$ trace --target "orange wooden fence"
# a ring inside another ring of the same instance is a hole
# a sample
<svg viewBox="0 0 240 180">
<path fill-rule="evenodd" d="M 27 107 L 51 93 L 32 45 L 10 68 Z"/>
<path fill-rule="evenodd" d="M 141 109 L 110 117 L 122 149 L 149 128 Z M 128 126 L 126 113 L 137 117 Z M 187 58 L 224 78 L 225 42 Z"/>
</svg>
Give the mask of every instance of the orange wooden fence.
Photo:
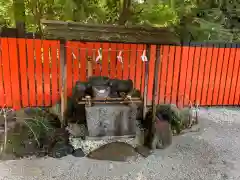
<svg viewBox="0 0 240 180">
<path fill-rule="evenodd" d="M 239 105 L 240 91 L 238 91 L 240 84 L 239 72 L 240 62 L 240 48 L 232 47 L 223 48 L 215 47 L 181 46 L 171 46 L 165 45 L 160 47 L 161 61 L 158 74 L 159 80 L 159 91 L 157 99 L 159 103 L 176 103 L 180 106 L 187 105 L 191 102 L 196 102 L 202 105 Z M 0 38 L 0 107 L 6 106 L 18 109 L 22 107 L 35 106 L 50 106 L 60 99 L 60 86 L 61 82 L 60 61 L 60 42 L 51 40 L 42 40 L 7 38 Z M 135 88 L 140 89 L 142 93 L 144 89 L 145 65 L 147 64 L 140 59 L 147 46 L 143 44 L 125 44 L 89 42 L 85 43 L 77 42 L 66 42 L 67 86 L 68 95 L 71 95 L 72 88 L 77 80 L 86 81 L 87 77 L 87 57 L 93 58 L 93 75 L 99 75 L 108 76 L 112 78 L 128 79 L 129 78 L 133 80 Z M 154 69 L 156 58 L 156 45 L 151 45 L 149 64 L 148 102 L 151 102 L 154 77 Z M 102 58 L 98 63 L 94 61 L 99 54 L 98 52 L 101 47 L 101 52 Z M 122 62 L 118 61 L 117 57 L 121 51 Z"/>
</svg>

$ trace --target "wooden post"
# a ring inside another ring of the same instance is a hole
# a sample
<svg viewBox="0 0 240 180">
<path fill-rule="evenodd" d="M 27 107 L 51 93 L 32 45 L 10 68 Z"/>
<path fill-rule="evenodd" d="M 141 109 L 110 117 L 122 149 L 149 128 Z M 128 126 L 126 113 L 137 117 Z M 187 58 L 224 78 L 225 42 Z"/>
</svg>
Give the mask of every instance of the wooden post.
<svg viewBox="0 0 240 180">
<path fill-rule="evenodd" d="M 157 45 L 156 50 L 157 51 L 156 54 L 156 59 L 154 71 L 154 81 L 152 95 L 153 93 L 152 108 L 152 118 L 153 124 L 155 123 L 156 119 L 156 97 L 158 93 L 159 89 L 157 88 L 159 87 L 158 84 L 158 76 L 159 72 L 160 58 L 160 47 L 161 46 Z M 154 129 L 152 129 L 151 131 L 152 133 Z M 150 126 L 153 128 L 154 128 L 154 126 Z"/>
<path fill-rule="evenodd" d="M 25 36 L 25 23 L 23 22 L 18 22 L 20 21 L 16 22 L 17 36 L 19 38 L 24 38 Z"/>
<path fill-rule="evenodd" d="M 67 107 L 67 84 L 66 82 L 67 78 L 67 74 L 66 57 L 66 53 L 65 40 L 61 40 L 60 43 L 60 71 L 61 76 L 60 80 L 61 88 L 61 119 L 62 127 L 68 126 L 67 125 L 67 120 L 65 118 L 65 111 Z"/>
<path fill-rule="evenodd" d="M 144 101 L 143 114 L 143 118 L 144 120 L 147 112 L 147 100 L 148 88 L 149 72 L 149 66 L 150 54 L 151 46 L 152 45 L 148 44 L 147 43 L 146 54 L 148 61 L 145 62 L 145 75 L 144 79 L 145 77 L 144 90 L 144 98 L 143 96 Z"/>
<path fill-rule="evenodd" d="M 92 70 L 93 72 L 92 65 L 92 57 L 90 57 L 86 58 L 88 59 L 88 78 L 92 76 Z"/>
</svg>

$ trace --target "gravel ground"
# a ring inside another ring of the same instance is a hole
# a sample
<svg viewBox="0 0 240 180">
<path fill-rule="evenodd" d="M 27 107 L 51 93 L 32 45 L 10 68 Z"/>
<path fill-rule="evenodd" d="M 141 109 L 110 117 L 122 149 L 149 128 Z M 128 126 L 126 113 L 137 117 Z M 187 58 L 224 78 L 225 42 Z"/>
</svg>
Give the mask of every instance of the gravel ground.
<svg viewBox="0 0 240 180">
<path fill-rule="evenodd" d="M 83 158 L 76 158 L 68 156 L 60 160 L 49 158 L 35 159 L 35 158 L 12 161 L 0 162 L 0 180 L 66 180 L 108 180 L 122 179 L 137 180 L 212 180 L 231 180 L 240 179 L 240 109 L 234 108 L 223 109 L 223 108 L 211 108 L 207 109 L 201 109 L 199 114 L 201 131 L 196 133 L 188 133 L 174 138 L 172 146 L 165 150 L 161 150 L 157 151 L 146 159 L 138 159 L 137 162 L 112 162 L 100 161 Z"/>
</svg>

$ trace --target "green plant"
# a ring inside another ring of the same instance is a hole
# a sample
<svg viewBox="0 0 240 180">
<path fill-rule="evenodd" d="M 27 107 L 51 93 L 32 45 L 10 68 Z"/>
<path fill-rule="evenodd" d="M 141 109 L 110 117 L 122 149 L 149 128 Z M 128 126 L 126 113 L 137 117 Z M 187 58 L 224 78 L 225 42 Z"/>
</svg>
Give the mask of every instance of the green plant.
<svg viewBox="0 0 240 180">
<path fill-rule="evenodd" d="M 41 145 L 40 140 L 41 138 L 45 137 L 50 133 L 52 132 L 53 128 L 49 119 L 48 118 L 47 114 L 41 109 L 39 108 L 37 108 L 35 113 L 36 113 L 34 117 L 28 118 L 24 118 L 23 121 L 24 125 L 26 126 L 28 130 L 28 134 L 30 139 L 34 139 L 37 143 L 39 147 Z"/>
</svg>

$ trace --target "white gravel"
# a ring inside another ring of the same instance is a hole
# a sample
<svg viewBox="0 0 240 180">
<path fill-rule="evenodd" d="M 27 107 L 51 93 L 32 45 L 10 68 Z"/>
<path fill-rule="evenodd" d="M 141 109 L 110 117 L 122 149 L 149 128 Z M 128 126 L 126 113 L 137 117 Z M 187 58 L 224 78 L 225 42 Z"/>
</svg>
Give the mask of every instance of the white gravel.
<svg viewBox="0 0 240 180">
<path fill-rule="evenodd" d="M 159 150 L 146 159 L 141 158 L 136 162 L 129 163 L 100 161 L 83 158 L 75 158 L 70 156 L 60 159 L 47 158 L 37 159 L 35 158 L 12 161 L 0 162 L 0 180 L 66 180 L 111 180 L 123 179 L 136 180 L 231 180 L 240 179 L 240 110 L 236 108 L 232 109 L 214 108 L 209 109 L 201 109 L 199 113 L 200 117 L 200 121 L 201 131 L 196 133 L 190 133 L 175 137 L 172 146 L 165 150 Z"/>
</svg>

